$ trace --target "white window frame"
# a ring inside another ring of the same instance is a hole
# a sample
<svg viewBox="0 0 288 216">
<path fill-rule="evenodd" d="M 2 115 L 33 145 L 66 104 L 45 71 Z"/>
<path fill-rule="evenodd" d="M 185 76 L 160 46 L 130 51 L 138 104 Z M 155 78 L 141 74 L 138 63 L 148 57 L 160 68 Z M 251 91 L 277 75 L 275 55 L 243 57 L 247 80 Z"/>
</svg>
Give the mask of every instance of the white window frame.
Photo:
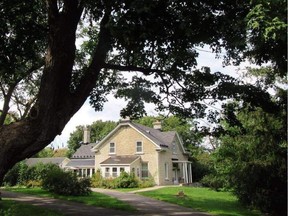
<svg viewBox="0 0 288 216">
<path fill-rule="evenodd" d="M 109 147 L 109 154 L 116 154 L 116 143 L 114 142 L 110 142 Z M 114 144 L 114 147 L 111 147 L 111 144 Z M 110 150 L 113 149 L 113 152 Z"/>
<path fill-rule="evenodd" d="M 141 141 L 137 141 L 136 144 L 136 153 L 143 153 L 143 142 Z M 138 146 L 140 149 L 140 146 L 137 145 L 140 143 L 141 143 L 141 147 L 141 151 L 138 151 Z"/>
<path fill-rule="evenodd" d="M 118 177 L 118 167 L 112 167 L 112 176 L 113 178 L 116 177 L 114 178 Z M 115 170 L 117 171 L 114 171 Z"/>
<path fill-rule="evenodd" d="M 110 171 L 110 167 L 105 167 L 105 177 L 107 178 L 111 176 Z"/>
<path fill-rule="evenodd" d="M 148 162 L 142 162 L 141 167 L 141 178 L 145 179 L 149 178 L 149 166 Z M 144 170 L 143 168 L 143 164 L 147 164 L 147 169 Z M 147 176 L 145 176 L 144 177 L 143 172 L 147 172 Z"/>
<path fill-rule="evenodd" d="M 165 180 L 168 180 L 169 178 L 169 165 L 170 164 L 166 163 L 164 165 L 164 170 L 165 174 L 164 172 L 165 178 Z"/>
</svg>

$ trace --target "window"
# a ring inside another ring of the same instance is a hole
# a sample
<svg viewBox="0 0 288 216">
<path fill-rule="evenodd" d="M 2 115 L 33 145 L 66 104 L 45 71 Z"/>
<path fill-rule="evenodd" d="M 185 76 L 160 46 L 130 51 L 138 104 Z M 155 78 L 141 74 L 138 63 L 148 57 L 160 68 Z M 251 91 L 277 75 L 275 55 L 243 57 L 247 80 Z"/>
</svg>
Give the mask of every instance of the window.
<svg viewBox="0 0 288 216">
<path fill-rule="evenodd" d="M 115 154 L 115 143 L 111 142 L 113 143 L 110 143 L 109 153 L 114 154 Z"/>
<path fill-rule="evenodd" d="M 95 174 L 95 169 L 93 167 L 92 171 L 92 175 Z"/>
<path fill-rule="evenodd" d="M 113 167 L 112 170 L 112 177 L 117 177 L 117 167 Z"/>
<path fill-rule="evenodd" d="M 165 163 L 164 167 L 165 165 L 165 179 L 169 179 L 168 173 L 168 169 L 169 169 L 168 163 Z"/>
<path fill-rule="evenodd" d="M 122 167 L 120 167 L 120 173 L 125 171 L 126 170 Z"/>
<path fill-rule="evenodd" d="M 110 177 L 110 168 L 108 167 L 106 168 L 105 169 L 105 177 Z"/>
<path fill-rule="evenodd" d="M 88 167 L 87 171 L 87 175 L 89 178 L 90 174 L 90 169 Z"/>
<path fill-rule="evenodd" d="M 143 178 L 148 178 L 148 163 L 142 163 L 141 176 Z"/>
<path fill-rule="evenodd" d="M 177 154 L 177 146 L 176 142 L 173 142 L 172 145 L 172 152 L 173 154 Z"/>
<path fill-rule="evenodd" d="M 136 153 L 142 153 L 143 151 L 143 146 L 141 141 L 137 142 L 136 143 Z"/>
</svg>

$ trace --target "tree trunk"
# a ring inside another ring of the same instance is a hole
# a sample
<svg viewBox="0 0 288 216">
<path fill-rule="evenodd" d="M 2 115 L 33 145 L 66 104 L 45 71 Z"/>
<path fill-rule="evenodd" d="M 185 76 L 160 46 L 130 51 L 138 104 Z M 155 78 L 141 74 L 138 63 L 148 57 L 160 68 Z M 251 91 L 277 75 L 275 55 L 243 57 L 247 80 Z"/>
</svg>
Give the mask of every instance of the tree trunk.
<svg viewBox="0 0 288 216">
<path fill-rule="evenodd" d="M 57 8 L 57 1 L 48 0 L 48 13 L 49 35 L 48 46 L 43 74 L 41 81 L 40 89 L 37 101 L 34 107 L 32 107 L 28 118 L 9 125 L 0 126 L 0 185 L 2 184 L 4 176 L 8 170 L 14 166 L 17 162 L 30 157 L 52 142 L 55 137 L 60 134 L 67 123 L 70 119 L 81 107 L 94 87 L 103 64 L 109 50 L 109 35 L 105 25 L 108 21 L 110 12 L 106 13 L 102 20 L 100 27 L 99 42 L 95 49 L 95 53 L 90 66 L 83 77 L 76 91 L 72 92 L 70 86 L 72 70 L 74 64 L 75 54 L 75 32 L 83 10 L 82 5 L 79 5 L 77 0 L 64 1 L 64 8 L 60 14 Z"/>
</svg>

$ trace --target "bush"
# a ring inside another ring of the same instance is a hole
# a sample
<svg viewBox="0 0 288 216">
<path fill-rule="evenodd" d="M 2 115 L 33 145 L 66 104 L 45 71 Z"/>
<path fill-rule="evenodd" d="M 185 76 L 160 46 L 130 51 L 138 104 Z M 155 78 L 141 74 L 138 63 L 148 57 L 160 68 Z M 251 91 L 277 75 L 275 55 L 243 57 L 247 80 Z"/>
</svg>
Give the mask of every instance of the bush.
<svg viewBox="0 0 288 216">
<path fill-rule="evenodd" d="M 122 172 L 121 172 L 120 176 L 116 178 L 117 186 L 119 188 L 137 188 L 138 186 L 139 181 L 138 180 L 135 176 L 135 175 L 130 173 L 130 174 L 124 171 Z"/>
<path fill-rule="evenodd" d="M 77 175 L 71 172 L 65 172 L 59 168 L 53 170 L 47 174 L 43 180 L 42 187 L 47 190 L 53 193 L 61 195 L 72 195 L 77 196 L 84 195 L 88 195 L 91 193 L 90 186 L 90 179 L 83 178 L 83 179 L 78 180 Z"/>
<path fill-rule="evenodd" d="M 26 185 L 28 188 L 41 187 L 42 185 L 42 181 L 36 180 L 29 180 L 26 184 Z"/>
<path fill-rule="evenodd" d="M 99 169 L 98 169 L 94 175 L 92 176 L 91 181 L 91 186 L 95 188 L 99 188 L 103 187 L 103 182 L 104 180 Z"/>
<path fill-rule="evenodd" d="M 155 186 L 155 183 L 153 178 L 148 178 L 150 179 L 144 180 L 139 181 L 139 187 L 142 188 L 152 187 Z"/>
<path fill-rule="evenodd" d="M 220 191 L 222 189 L 226 189 L 227 182 L 223 179 L 219 177 L 212 174 L 211 174 L 204 176 L 201 181 L 200 181 L 203 186 L 208 187 L 217 191 Z"/>
</svg>

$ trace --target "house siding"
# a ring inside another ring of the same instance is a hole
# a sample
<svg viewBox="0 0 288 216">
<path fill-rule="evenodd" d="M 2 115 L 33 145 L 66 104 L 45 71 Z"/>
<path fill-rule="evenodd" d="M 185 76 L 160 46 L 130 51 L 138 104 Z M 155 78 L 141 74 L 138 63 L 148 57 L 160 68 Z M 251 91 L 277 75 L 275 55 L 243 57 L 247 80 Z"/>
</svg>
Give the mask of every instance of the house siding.
<svg viewBox="0 0 288 216">
<path fill-rule="evenodd" d="M 148 162 L 149 176 L 154 178 L 157 177 L 158 171 L 158 163 L 156 149 L 156 145 L 154 144 L 148 139 L 140 133 L 133 128 L 129 126 L 121 126 L 117 131 L 99 147 L 99 151 L 96 153 L 95 162 L 95 166 L 96 170 L 100 168 L 100 163 L 105 160 L 109 157 L 115 155 L 139 155 L 142 162 Z M 143 147 L 143 154 L 136 154 L 136 142 L 141 140 Z M 116 144 L 115 154 L 109 154 L 109 146 L 112 141 Z M 136 163 L 131 165 L 135 168 L 135 172 L 137 172 L 137 168 L 141 168 L 141 163 Z M 158 178 L 156 178 L 155 181 L 156 185 L 158 182 Z"/>
</svg>

